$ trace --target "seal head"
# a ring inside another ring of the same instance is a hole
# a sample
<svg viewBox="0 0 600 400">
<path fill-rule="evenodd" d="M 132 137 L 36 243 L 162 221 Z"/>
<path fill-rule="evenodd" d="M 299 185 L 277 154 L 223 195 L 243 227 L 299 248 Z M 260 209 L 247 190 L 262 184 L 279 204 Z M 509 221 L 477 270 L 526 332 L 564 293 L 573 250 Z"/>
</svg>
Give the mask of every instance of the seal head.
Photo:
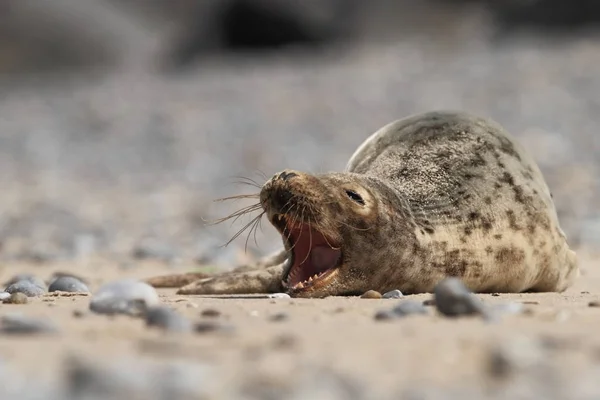
<svg viewBox="0 0 600 400">
<path fill-rule="evenodd" d="M 323 297 L 331 295 L 345 295 L 360 294 L 375 271 L 370 271 L 369 267 L 377 264 L 377 253 L 389 252 L 389 235 L 396 235 L 405 247 L 410 247 L 416 239 L 410 233 L 408 218 L 403 218 L 401 210 L 409 210 L 404 207 L 402 198 L 381 181 L 372 177 L 351 173 L 331 173 L 319 175 L 312 175 L 296 171 L 286 170 L 277 174 L 263 186 L 260 196 L 261 204 L 269 220 L 281 234 L 289 258 L 283 276 L 282 287 L 295 297 Z M 403 226 L 407 228 L 400 236 L 398 232 Z"/>
</svg>

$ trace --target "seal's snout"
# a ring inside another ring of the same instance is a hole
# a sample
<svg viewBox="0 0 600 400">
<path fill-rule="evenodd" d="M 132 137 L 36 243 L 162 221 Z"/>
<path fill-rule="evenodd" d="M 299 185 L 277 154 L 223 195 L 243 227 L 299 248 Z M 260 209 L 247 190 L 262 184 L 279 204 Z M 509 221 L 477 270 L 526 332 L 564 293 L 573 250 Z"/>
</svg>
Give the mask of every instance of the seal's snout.
<svg viewBox="0 0 600 400">
<path fill-rule="evenodd" d="M 293 197 L 292 193 L 286 188 L 278 188 L 272 197 L 272 206 L 277 210 L 281 210 L 285 207 L 288 206 Z"/>
<path fill-rule="evenodd" d="M 286 170 L 286 171 L 281 172 L 277 177 L 278 180 L 286 181 L 290 180 L 290 179 L 298 176 L 299 175 L 295 172 Z"/>
</svg>

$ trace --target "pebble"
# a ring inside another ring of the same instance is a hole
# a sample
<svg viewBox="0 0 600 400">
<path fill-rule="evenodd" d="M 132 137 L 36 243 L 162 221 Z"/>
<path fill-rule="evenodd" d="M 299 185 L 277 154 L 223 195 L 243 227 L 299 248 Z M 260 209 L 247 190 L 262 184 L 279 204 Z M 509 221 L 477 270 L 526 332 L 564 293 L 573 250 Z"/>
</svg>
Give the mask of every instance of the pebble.
<svg viewBox="0 0 600 400">
<path fill-rule="evenodd" d="M 199 322 L 194 325 L 193 330 L 197 333 L 209 333 L 214 332 L 233 333 L 235 329 L 232 325 L 227 324 L 223 324 L 211 321 L 202 321 L 204 322 Z"/>
<path fill-rule="evenodd" d="M 421 303 L 413 301 L 406 300 L 401 302 L 395 307 L 392 310 L 393 313 L 399 316 L 405 316 L 415 314 L 427 314 L 428 312 L 426 307 Z"/>
<path fill-rule="evenodd" d="M 399 316 L 396 314 L 391 310 L 378 310 L 374 316 L 374 319 L 379 321 L 395 319 Z"/>
<path fill-rule="evenodd" d="M 362 295 L 359 297 L 366 299 L 381 299 L 382 297 L 381 293 L 378 292 L 374 290 L 369 290 Z"/>
<path fill-rule="evenodd" d="M 588 303 L 588 306 L 591 307 L 600 307 L 600 301 L 592 301 Z"/>
<path fill-rule="evenodd" d="M 205 317 L 209 317 L 214 318 L 219 317 L 221 314 L 221 312 L 215 309 L 206 309 L 201 312 L 201 316 Z"/>
<path fill-rule="evenodd" d="M 277 313 L 269 317 L 269 320 L 274 322 L 278 322 L 283 321 L 289 319 L 289 315 L 287 313 L 281 312 L 279 313 Z"/>
<path fill-rule="evenodd" d="M 27 281 L 45 290 L 46 290 L 46 284 L 44 281 L 32 274 L 26 273 L 22 273 L 24 274 L 18 274 L 16 275 L 7 282 L 5 284 L 6 288 L 7 287 L 18 282 L 25 281 Z"/>
<path fill-rule="evenodd" d="M 397 305 L 391 310 L 378 310 L 374 316 L 374 320 L 388 320 L 400 318 L 410 315 L 417 314 L 428 314 L 426 307 L 422 304 L 418 302 L 408 300 L 404 300 Z"/>
<path fill-rule="evenodd" d="M 149 327 L 156 327 L 171 332 L 190 332 L 192 325 L 188 320 L 169 307 L 164 306 L 152 307 L 146 312 L 145 317 L 146 325 Z"/>
<path fill-rule="evenodd" d="M 276 337 L 273 341 L 273 347 L 276 349 L 289 349 L 293 348 L 297 346 L 298 339 L 294 336 L 289 334 L 283 334 L 281 335 Z"/>
<path fill-rule="evenodd" d="M 61 291 L 64 292 L 83 292 L 88 293 L 90 292 L 87 286 L 82 282 L 76 278 L 68 276 L 61 276 L 52 281 L 48 289 L 49 292 Z"/>
<path fill-rule="evenodd" d="M 5 291 L 11 294 L 18 292 L 22 293 L 29 297 L 41 296 L 45 294 L 45 289 L 35 284 L 28 280 L 22 280 L 12 284 L 7 287 Z"/>
<path fill-rule="evenodd" d="M 486 311 L 483 303 L 469 291 L 460 279 L 456 278 L 445 278 L 434 288 L 434 293 L 437 310 L 443 315 L 449 317 L 453 317 L 479 314 L 486 315 Z"/>
<path fill-rule="evenodd" d="M 139 315 L 145 314 L 147 309 L 158 305 L 160 302 L 157 292 L 153 287 L 141 281 L 130 279 L 110 282 L 101 286 L 91 299 L 89 307 L 91 311 L 101 314 L 116 314 Z"/>
<path fill-rule="evenodd" d="M 397 290 L 394 290 L 384 293 L 382 297 L 385 299 L 398 299 L 402 297 L 403 297 L 403 293 L 399 290 L 395 289 Z"/>
<path fill-rule="evenodd" d="M 34 334 L 55 333 L 59 332 L 56 326 L 48 321 L 35 319 L 30 317 L 26 317 L 19 315 L 8 315 L 2 317 L 0 320 L 0 333 L 5 334 Z"/>
<path fill-rule="evenodd" d="M 421 303 L 425 306 L 436 306 L 436 304 L 435 299 L 427 299 L 429 300 L 425 300 Z"/>
<path fill-rule="evenodd" d="M 27 304 L 28 302 L 28 297 L 24 294 L 20 292 L 16 292 L 11 294 L 9 298 L 3 301 L 3 303 L 8 304 Z"/>
<path fill-rule="evenodd" d="M 3 301 L 9 298 L 10 298 L 11 294 L 7 292 L 0 292 L 0 301 Z"/>
<path fill-rule="evenodd" d="M 273 294 L 268 294 L 267 297 L 273 299 L 288 299 L 292 297 L 289 294 L 285 293 L 271 293 Z"/>
</svg>

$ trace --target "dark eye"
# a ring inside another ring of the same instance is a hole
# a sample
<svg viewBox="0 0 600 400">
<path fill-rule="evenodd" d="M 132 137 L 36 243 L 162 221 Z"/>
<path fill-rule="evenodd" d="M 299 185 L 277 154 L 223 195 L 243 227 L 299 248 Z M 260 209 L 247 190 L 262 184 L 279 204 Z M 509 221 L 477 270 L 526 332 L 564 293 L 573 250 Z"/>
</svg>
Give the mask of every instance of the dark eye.
<svg viewBox="0 0 600 400">
<path fill-rule="evenodd" d="M 363 199 L 359 194 L 355 192 L 350 190 L 346 190 L 346 194 L 347 194 L 349 198 L 358 203 L 362 205 L 365 205 L 365 203 Z"/>
</svg>

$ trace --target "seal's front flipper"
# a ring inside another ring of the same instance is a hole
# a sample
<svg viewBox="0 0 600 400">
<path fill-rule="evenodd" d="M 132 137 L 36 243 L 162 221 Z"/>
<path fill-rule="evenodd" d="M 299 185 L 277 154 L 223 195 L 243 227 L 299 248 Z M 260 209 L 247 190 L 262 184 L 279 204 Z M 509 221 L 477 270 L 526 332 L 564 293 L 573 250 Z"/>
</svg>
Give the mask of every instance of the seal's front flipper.
<svg viewBox="0 0 600 400">
<path fill-rule="evenodd" d="M 264 270 L 272 267 L 279 266 L 283 267 L 287 258 L 287 253 L 284 249 L 250 264 L 237 267 L 231 271 L 213 276 L 207 273 L 195 272 L 176 274 L 171 274 L 152 277 L 144 281 L 155 288 L 181 288 L 204 278 L 219 278 L 236 274 L 242 275 L 247 272 Z"/>
<path fill-rule="evenodd" d="M 187 285 L 200 279 L 209 277 L 210 275 L 203 273 L 197 273 L 191 272 L 189 273 L 164 275 L 152 277 L 145 280 L 146 283 L 156 288 L 179 288 L 183 286 Z"/>
<path fill-rule="evenodd" d="M 270 293 L 281 292 L 283 289 L 281 284 L 285 265 L 285 260 L 284 262 L 274 266 L 259 269 L 244 271 L 235 271 L 201 279 L 180 288 L 176 294 L 185 295 L 226 294 L 247 294 Z"/>
<path fill-rule="evenodd" d="M 274 253 L 264 257 L 257 261 L 248 265 L 239 266 L 235 268 L 232 272 L 243 272 L 264 269 L 275 266 L 285 263 L 288 256 L 287 252 L 283 249 Z"/>
</svg>

